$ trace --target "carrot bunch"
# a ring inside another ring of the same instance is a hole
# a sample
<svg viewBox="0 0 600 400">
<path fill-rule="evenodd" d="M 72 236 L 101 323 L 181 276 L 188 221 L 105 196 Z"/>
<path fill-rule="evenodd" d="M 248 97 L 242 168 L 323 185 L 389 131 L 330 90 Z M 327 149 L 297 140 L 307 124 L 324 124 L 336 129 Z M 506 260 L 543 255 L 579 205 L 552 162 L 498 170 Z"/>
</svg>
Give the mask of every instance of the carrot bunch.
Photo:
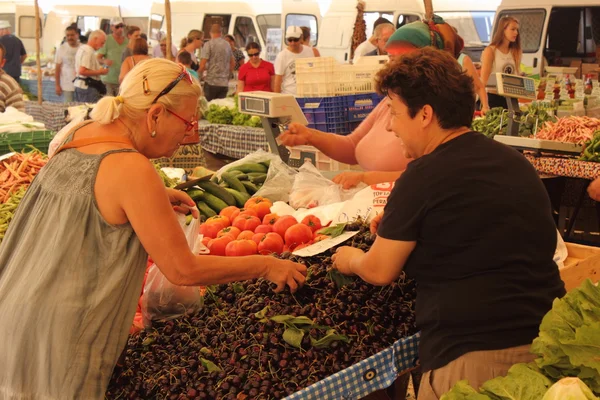
<svg viewBox="0 0 600 400">
<path fill-rule="evenodd" d="M 18 192 L 22 188 L 27 188 L 31 183 L 40 170 L 47 162 L 47 156 L 39 151 L 35 150 L 27 153 L 17 153 L 0 163 L 0 204 L 6 202 L 11 198 L 11 194 Z"/>
</svg>

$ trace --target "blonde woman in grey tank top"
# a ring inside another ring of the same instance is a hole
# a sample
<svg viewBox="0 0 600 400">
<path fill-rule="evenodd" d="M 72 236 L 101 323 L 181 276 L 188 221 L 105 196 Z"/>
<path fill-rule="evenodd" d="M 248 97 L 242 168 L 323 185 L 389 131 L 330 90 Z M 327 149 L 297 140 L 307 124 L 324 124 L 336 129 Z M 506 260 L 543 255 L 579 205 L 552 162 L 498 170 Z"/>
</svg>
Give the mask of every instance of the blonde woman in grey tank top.
<svg viewBox="0 0 600 400">
<path fill-rule="evenodd" d="M 498 72 L 516 75 L 520 75 L 520 65 L 522 54 L 521 42 L 519 30 L 519 23 L 517 19 L 509 16 L 504 16 L 499 21 L 497 30 L 490 44 L 484 51 L 482 55 L 482 61 L 481 78 L 483 83 L 487 85 L 491 75 Z M 499 107 L 507 108 L 506 98 L 497 95 L 494 89 L 488 88 L 488 101 L 490 108 Z"/>
<path fill-rule="evenodd" d="M 0 249 L 0 400 L 65 399 L 103 399 L 113 369 L 126 343 L 141 289 L 148 253 L 168 280 L 177 285 L 207 285 L 263 277 L 277 285 L 277 291 L 288 285 L 292 291 L 305 282 L 305 266 L 267 256 L 232 257 L 200 256 L 192 254 L 174 212 L 189 212 L 194 203 L 186 194 L 164 187 L 149 159 L 172 155 L 179 145 L 197 126 L 196 104 L 201 90 L 182 66 L 164 59 L 151 59 L 137 66 L 124 78 L 118 97 L 103 97 L 92 112 L 93 121 L 75 129 L 35 179 L 18 208 Z"/>
</svg>

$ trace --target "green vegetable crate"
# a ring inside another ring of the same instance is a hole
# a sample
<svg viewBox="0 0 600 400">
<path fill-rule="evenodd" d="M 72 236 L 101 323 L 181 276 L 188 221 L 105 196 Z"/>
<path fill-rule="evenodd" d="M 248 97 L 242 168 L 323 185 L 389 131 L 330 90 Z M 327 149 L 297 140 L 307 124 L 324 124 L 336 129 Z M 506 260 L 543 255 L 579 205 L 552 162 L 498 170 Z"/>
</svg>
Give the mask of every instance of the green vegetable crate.
<svg viewBox="0 0 600 400">
<path fill-rule="evenodd" d="M 24 149 L 28 149 L 28 146 L 33 146 L 46 154 L 48 151 L 49 145 L 55 134 L 55 132 L 48 130 L 41 130 L 39 131 L 35 131 L 11 133 L 0 133 L 0 155 L 15 151 L 19 152 Z"/>
</svg>

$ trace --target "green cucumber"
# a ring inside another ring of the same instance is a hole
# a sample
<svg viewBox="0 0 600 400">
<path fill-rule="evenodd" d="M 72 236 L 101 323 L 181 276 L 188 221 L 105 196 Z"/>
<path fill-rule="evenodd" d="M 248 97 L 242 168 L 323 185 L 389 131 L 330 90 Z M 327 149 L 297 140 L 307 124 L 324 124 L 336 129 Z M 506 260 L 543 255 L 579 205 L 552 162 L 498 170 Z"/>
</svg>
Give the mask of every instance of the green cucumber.
<svg viewBox="0 0 600 400">
<path fill-rule="evenodd" d="M 225 171 L 222 175 L 223 180 L 228 184 L 230 188 L 237 190 L 238 192 L 242 192 L 247 193 L 247 191 L 243 184 L 240 181 L 240 180 L 233 175 L 226 172 Z"/>
<path fill-rule="evenodd" d="M 244 163 L 246 164 L 241 164 L 236 166 L 229 169 L 229 171 L 234 170 L 236 170 L 241 171 L 245 173 L 256 172 L 266 173 L 268 169 L 265 165 L 257 163 Z"/>
<path fill-rule="evenodd" d="M 254 176 L 250 177 L 250 181 L 255 184 L 260 184 L 264 183 L 267 177 L 267 174 L 260 174 L 262 175 Z"/>
<path fill-rule="evenodd" d="M 266 161 L 261 161 L 260 164 L 265 165 L 263 166 L 267 167 L 267 170 L 270 166 L 271 160 L 264 160 Z"/>
<path fill-rule="evenodd" d="M 253 183 L 246 181 L 242 181 L 241 183 L 243 184 L 249 194 L 253 195 L 254 194 L 258 191 L 258 187 L 253 184 Z"/>
<path fill-rule="evenodd" d="M 187 216 L 186 214 L 186 218 L 185 222 L 186 226 L 189 226 L 193 219 L 193 218 L 192 214 L 188 214 Z"/>
<path fill-rule="evenodd" d="M 187 191 L 187 194 L 195 201 L 202 200 L 204 196 L 204 191 L 199 189 L 192 188 Z"/>
<path fill-rule="evenodd" d="M 208 194 L 215 196 L 227 204 L 227 205 L 232 206 L 236 204 L 235 199 L 231 194 L 227 192 L 224 188 L 213 182 L 207 181 L 202 181 L 197 184 L 201 188 L 205 191 L 205 195 Z M 207 202 L 207 204 L 211 204 Z"/>
<path fill-rule="evenodd" d="M 238 208 L 243 208 L 246 202 L 250 199 L 250 195 L 248 194 L 249 193 L 236 191 L 237 190 L 230 188 L 225 189 L 231 194 L 233 195 L 236 200 L 236 204 Z"/>
<path fill-rule="evenodd" d="M 224 172 L 227 172 L 236 176 L 244 174 L 245 173 L 239 170 L 231 169 Z"/>
<path fill-rule="evenodd" d="M 218 197 L 215 196 L 210 193 L 206 192 L 205 194 L 204 201 L 208 206 L 218 214 L 222 210 L 227 207 L 228 207 L 228 204 L 226 203 Z M 227 194 L 233 198 L 233 196 L 229 193 L 227 193 Z"/>
<path fill-rule="evenodd" d="M 197 201 L 196 204 L 202 216 L 205 216 L 207 219 L 218 214 L 203 201 Z"/>
</svg>

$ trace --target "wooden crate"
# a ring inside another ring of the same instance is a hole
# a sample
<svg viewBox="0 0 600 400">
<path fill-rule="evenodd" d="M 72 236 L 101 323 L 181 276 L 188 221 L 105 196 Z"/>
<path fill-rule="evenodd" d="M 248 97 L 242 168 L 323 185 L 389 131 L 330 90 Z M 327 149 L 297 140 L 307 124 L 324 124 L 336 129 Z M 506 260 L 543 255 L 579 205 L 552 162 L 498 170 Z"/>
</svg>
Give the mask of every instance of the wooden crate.
<svg viewBox="0 0 600 400">
<path fill-rule="evenodd" d="M 595 283 L 600 280 L 600 248 L 570 243 L 566 243 L 568 252 L 568 256 L 564 263 L 564 268 L 560 271 L 561 277 L 564 282 L 567 291 L 580 286 L 585 279 L 590 278 Z"/>
</svg>

